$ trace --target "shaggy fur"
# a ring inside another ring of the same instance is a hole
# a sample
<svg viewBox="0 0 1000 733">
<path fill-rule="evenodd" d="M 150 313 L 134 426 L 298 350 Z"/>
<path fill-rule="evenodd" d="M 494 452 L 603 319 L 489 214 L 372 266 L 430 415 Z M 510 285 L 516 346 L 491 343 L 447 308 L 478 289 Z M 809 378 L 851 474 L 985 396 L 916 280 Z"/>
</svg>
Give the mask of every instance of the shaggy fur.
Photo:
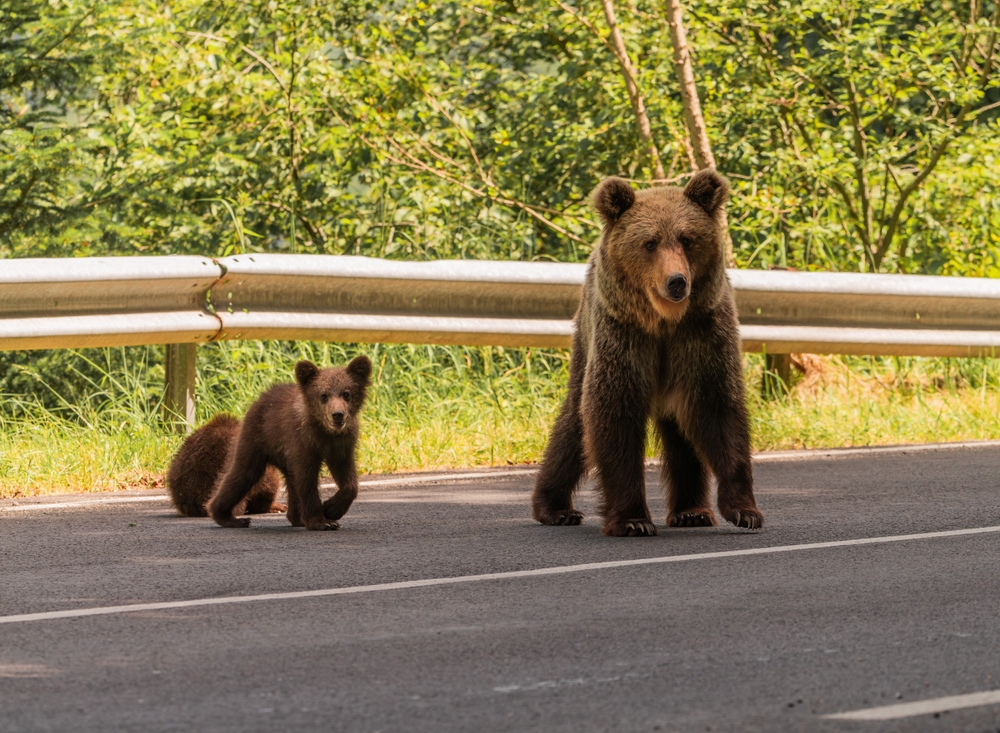
<svg viewBox="0 0 1000 733">
<path fill-rule="evenodd" d="M 166 482 L 172 503 L 180 514 L 191 517 L 207 517 L 205 506 L 232 458 L 241 423 L 237 418 L 224 414 L 218 414 L 187 438 L 172 461 L 167 474 Z M 274 501 L 282 483 L 280 475 L 273 467 L 268 467 L 264 474 L 234 511 L 240 514 L 249 514 L 287 511 L 285 506 Z"/>
<path fill-rule="evenodd" d="M 239 434 L 233 461 L 208 505 L 209 515 L 223 527 L 246 527 L 251 524 L 248 518 L 234 516 L 234 512 L 270 465 L 278 469 L 284 477 L 288 493 L 288 518 L 293 526 L 303 526 L 309 530 L 334 530 L 339 528 L 338 521 L 348 510 L 359 492 L 355 453 L 359 432 L 359 413 L 365 401 L 371 372 L 371 361 L 365 356 L 358 356 L 344 368 L 320 369 L 308 361 L 297 362 L 295 369 L 296 384 L 276 385 L 262 395 L 248 410 Z M 325 462 L 337 485 L 337 493 L 321 504 L 318 485 L 320 470 Z"/>
<path fill-rule="evenodd" d="M 533 517 L 543 524 L 580 524 L 583 514 L 573 509 L 572 496 L 586 467 L 594 467 L 602 496 L 603 534 L 611 536 L 655 535 L 657 531 L 646 502 L 644 480 L 644 450 L 647 421 L 653 419 L 663 447 L 663 476 L 667 491 L 667 526 L 705 526 L 717 523 L 710 501 L 710 470 L 718 480 L 717 506 L 723 517 L 737 526 L 759 529 L 764 521 L 754 501 L 738 322 L 732 289 L 725 271 L 723 213 L 729 190 L 727 182 L 713 171 L 700 171 L 684 189 L 672 187 L 635 192 L 628 183 L 615 177 L 603 181 L 592 198 L 604 225 L 601 240 L 590 259 L 574 331 L 568 396 L 551 434 L 533 495 Z"/>
</svg>

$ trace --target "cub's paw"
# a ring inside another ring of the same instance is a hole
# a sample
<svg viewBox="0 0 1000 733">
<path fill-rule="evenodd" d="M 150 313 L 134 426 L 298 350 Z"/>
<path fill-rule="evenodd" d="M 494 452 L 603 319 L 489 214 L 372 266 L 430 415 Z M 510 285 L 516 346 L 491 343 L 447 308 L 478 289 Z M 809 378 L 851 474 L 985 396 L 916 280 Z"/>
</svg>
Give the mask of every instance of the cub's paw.
<svg viewBox="0 0 1000 733">
<path fill-rule="evenodd" d="M 578 511 L 569 509 L 554 511 L 542 513 L 536 513 L 535 517 L 537 521 L 545 525 L 573 526 L 580 525 L 583 519 L 583 514 Z"/>
<path fill-rule="evenodd" d="M 656 525 L 647 519 L 629 519 L 627 520 L 620 520 L 610 521 L 605 524 L 602 530 L 603 536 L 626 537 L 656 536 L 658 534 Z"/>
<path fill-rule="evenodd" d="M 339 530 L 340 526 L 337 521 L 330 521 L 324 519 L 322 520 L 314 521 L 304 524 L 307 531 L 332 531 Z"/>
<path fill-rule="evenodd" d="M 283 513 L 287 512 L 287 505 L 276 502 L 272 502 L 272 503 L 267 513 Z"/>
<path fill-rule="evenodd" d="M 698 527 L 715 526 L 717 523 L 714 513 L 709 509 L 696 509 L 669 515 L 667 518 L 667 525 L 670 527 Z"/>
<path fill-rule="evenodd" d="M 214 521 L 221 526 L 227 528 L 246 528 L 251 526 L 251 520 L 247 517 L 240 517 L 231 516 L 227 517 L 213 517 Z"/>
<path fill-rule="evenodd" d="M 722 511 L 724 518 L 735 526 L 754 530 L 762 528 L 763 524 L 763 515 L 755 508 L 728 509 Z"/>
</svg>

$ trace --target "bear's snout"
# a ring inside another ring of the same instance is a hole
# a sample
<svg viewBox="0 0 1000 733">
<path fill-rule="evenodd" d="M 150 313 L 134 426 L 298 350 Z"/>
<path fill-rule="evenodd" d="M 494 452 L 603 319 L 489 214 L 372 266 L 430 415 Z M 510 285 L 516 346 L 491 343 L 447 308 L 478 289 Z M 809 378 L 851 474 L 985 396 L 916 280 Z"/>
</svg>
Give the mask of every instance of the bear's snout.
<svg viewBox="0 0 1000 733">
<path fill-rule="evenodd" d="M 685 275 L 678 273 L 673 273 L 667 278 L 666 285 L 666 292 L 669 299 L 674 302 L 679 302 L 685 299 L 688 294 L 688 281 Z"/>
<path fill-rule="evenodd" d="M 342 427 L 345 421 L 346 417 L 346 413 L 342 411 L 334 411 L 331 416 L 333 422 L 336 427 Z"/>
</svg>

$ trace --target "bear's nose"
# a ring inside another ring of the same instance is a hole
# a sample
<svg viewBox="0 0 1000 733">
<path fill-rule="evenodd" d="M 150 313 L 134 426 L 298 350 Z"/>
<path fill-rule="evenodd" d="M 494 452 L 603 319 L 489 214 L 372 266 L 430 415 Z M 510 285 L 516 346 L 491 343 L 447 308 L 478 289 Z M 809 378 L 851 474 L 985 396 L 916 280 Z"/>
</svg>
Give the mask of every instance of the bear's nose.
<svg viewBox="0 0 1000 733">
<path fill-rule="evenodd" d="M 345 417 L 345 413 L 341 411 L 333 412 L 332 415 L 333 422 L 338 426 L 343 425 Z"/>
<path fill-rule="evenodd" d="M 674 273 L 667 278 L 666 288 L 669 299 L 675 302 L 679 302 L 685 298 L 687 294 L 687 279 L 682 273 Z"/>
</svg>

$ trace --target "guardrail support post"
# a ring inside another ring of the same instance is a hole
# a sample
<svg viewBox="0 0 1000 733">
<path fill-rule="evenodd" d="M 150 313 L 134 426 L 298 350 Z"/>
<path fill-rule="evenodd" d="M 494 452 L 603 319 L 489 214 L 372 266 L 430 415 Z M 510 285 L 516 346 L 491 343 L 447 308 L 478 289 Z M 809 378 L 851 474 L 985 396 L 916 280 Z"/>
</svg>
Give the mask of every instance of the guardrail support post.
<svg viewBox="0 0 1000 733">
<path fill-rule="evenodd" d="M 790 383 L 791 363 L 791 354 L 777 354 L 765 353 L 765 370 L 762 382 L 762 396 L 766 399 L 779 398 L 788 392 Z"/>
<path fill-rule="evenodd" d="M 178 432 L 192 432 L 195 422 L 196 349 L 196 343 L 183 343 L 181 344 L 167 344 L 166 349 L 165 367 L 166 375 L 166 390 L 164 402 L 164 419 L 168 424 L 172 424 Z"/>
</svg>

